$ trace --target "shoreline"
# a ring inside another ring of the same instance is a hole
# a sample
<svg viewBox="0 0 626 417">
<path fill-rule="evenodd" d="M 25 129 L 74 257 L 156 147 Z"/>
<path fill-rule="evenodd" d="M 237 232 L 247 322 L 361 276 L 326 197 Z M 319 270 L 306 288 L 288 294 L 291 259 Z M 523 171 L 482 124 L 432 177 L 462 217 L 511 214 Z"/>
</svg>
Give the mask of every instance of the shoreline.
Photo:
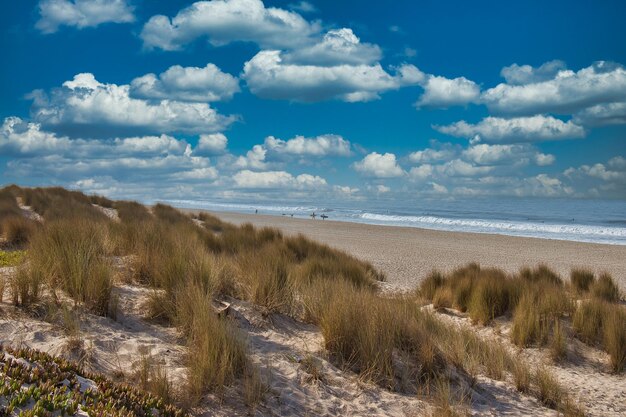
<svg viewBox="0 0 626 417">
<path fill-rule="evenodd" d="M 433 269 L 447 271 L 471 262 L 477 262 L 486 267 L 498 267 L 510 272 L 515 272 L 521 267 L 545 263 L 568 280 L 570 270 L 574 267 L 588 268 L 597 273 L 609 272 L 624 292 L 626 287 L 626 246 L 496 234 L 434 230 L 414 227 L 378 225 L 329 220 L 315 220 L 263 214 L 248 214 L 197 209 L 180 209 L 189 213 L 206 212 L 212 214 L 227 222 L 238 224 L 249 222 L 256 226 L 277 227 L 290 236 L 301 233 L 310 238 L 347 252 L 361 259 L 368 261 L 387 274 L 386 286 L 390 290 L 405 291 L 414 288 Z"/>
</svg>

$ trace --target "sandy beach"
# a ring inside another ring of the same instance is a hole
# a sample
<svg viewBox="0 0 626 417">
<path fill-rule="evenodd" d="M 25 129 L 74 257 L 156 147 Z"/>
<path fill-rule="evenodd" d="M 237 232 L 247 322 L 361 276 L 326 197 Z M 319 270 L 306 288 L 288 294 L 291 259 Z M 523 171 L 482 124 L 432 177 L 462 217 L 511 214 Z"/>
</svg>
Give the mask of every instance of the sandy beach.
<svg viewBox="0 0 626 417">
<path fill-rule="evenodd" d="M 288 234 L 303 234 L 311 238 L 348 252 L 364 260 L 369 261 L 387 274 L 388 290 L 405 290 L 413 288 L 434 268 L 446 271 L 469 262 L 478 262 L 484 266 L 498 267 L 513 272 L 526 265 L 545 263 L 567 278 L 572 267 L 587 267 L 597 272 L 608 271 L 619 284 L 622 290 L 626 290 L 626 246 L 597 244 L 485 234 L 452 232 L 403 227 L 370 225 L 324 220 L 314 220 L 256 214 L 245 214 L 221 212 L 211 212 L 222 220 L 236 224 L 248 222 L 261 227 L 276 227 Z"/>
</svg>

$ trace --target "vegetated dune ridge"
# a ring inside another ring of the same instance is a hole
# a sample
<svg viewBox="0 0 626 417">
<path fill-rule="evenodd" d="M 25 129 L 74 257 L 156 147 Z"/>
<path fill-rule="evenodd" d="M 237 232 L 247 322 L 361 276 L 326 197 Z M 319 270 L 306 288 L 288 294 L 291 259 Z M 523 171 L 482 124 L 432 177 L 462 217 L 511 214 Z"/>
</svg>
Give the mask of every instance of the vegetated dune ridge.
<svg viewBox="0 0 626 417">
<path fill-rule="evenodd" d="M 194 415 L 354 415 L 358 416 L 495 415 L 623 415 L 626 410 L 624 378 L 624 311 L 613 279 L 581 270 L 572 286 L 544 267 L 506 277 L 507 285 L 486 286 L 481 280 L 506 274 L 472 265 L 454 275 L 430 274 L 418 292 L 380 295 L 381 274 L 369 264 L 301 237 L 288 237 L 275 230 L 232 226 L 206 214 L 191 218 L 160 204 L 148 210 L 134 203 L 118 202 L 60 190 L 0 190 L 0 224 L 3 240 L 1 278 L 0 341 L 6 345 L 32 347 L 77 361 L 85 368 L 134 385 L 170 401 Z M 539 296 L 540 305 L 546 304 L 545 314 L 522 322 L 537 325 L 542 338 L 520 344 L 513 334 L 523 312 L 524 299 L 514 295 L 520 285 L 535 294 L 551 294 L 554 298 Z M 467 294 L 467 280 L 474 281 L 471 307 L 464 312 L 456 294 Z M 0 395 L 0 408 L 13 398 Z"/>
<path fill-rule="evenodd" d="M 515 272 L 524 266 L 545 263 L 563 276 L 567 276 L 572 268 L 583 267 L 599 272 L 605 271 L 610 273 L 622 289 L 626 291 L 626 246 L 610 245 L 486 234 L 440 231 L 406 227 L 372 225 L 325 220 L 295 219 L 285 216 L 277 216 L 220 212 L 211 213 L 226 222 L 237 224 L 249 222 L 258 227 L 275 227 L 289 235 L 301 233 L 312 239 L 345 251 L 361 259 L 367 260 L 386 274 L 388 287 L 393 290 L 412 290 L 433 269 L 448 271 L 470 262 L 478 262 L 482 265 L 501 268 L 509 272 Z"/>
</svg>

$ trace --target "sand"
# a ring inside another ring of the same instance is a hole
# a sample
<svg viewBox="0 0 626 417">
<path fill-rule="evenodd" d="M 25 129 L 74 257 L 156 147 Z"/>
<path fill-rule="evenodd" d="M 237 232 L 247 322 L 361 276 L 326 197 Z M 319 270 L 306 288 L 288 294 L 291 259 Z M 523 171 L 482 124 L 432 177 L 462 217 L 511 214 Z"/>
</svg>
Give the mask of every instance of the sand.
<svg viewBox="0 0 626 417">
<path fill-rule="evenodd" d="M 387 274 L 387 290 L 407 290 L 413 288 L 434 268 L 446 271 L 469 262 L 478 262 L 483 266 L 499 267 L 513 273 L 523 266 L 545 263 L 566 278 L 573 267 L 585 267 L 597 272 L 608 271 L 626 292 L 626 246 L 598 244 L 486 234 L 438 231 L 406 227 L 382 226 L 323 220 L 300 219 L 280 216 L 211 212 L 223 220 L 236 224 L 249 222 L 257 226 L 277 227 L 287 234 L 303 234 L 313 239 L 343 250 L 361 259 L 369 261 Z"/>
<path fill-rule="evenodd" d="M 423 398 L 391 391 L 366 382 L 350 371 L 338 368 L 323 347 L 323 338 L 319 328 L 279 314 L 265 316 L 261 310 L 247 302 L 229 298 L 230 310 L 228 317 L 245 335 L 251 360 L 258 368 L 266 388 L 265 401 L 254 410 L 248 409 L 240 400 L 243 394 L 241 385 L 227 387 L 223 395 L 207 394 L 193 415 L 230 416 L 329 416 L 342 415 L 365 416 L 431 416 L 432 404 Z M 564 242 L 490 235 L 456 233 L 255 215 L 216 213 L 221 219 L 234 223 L 252 222 L 257 225 L 278 227 L 288 234 L 301 233 L 370 261 L 388 274 L 388 289 L 397 290 L 412 288 L 434 267 L 446 270 L 470 261 L 515 270 L 521 265 L 546 262 L 565 274 L 574 264 L 611 272 L 624 288 L 625 247 Z M 182 388 L 186 373 L 186 345 L 176 329 L 146 320 L 145 304 L 153 289 L 129 282 L 130 267 L 128 258 L 112 257 L 117 279 L 114 292 L 119 301 L 116 319 L 95 316 L 84 311 L 79 316 L 80 324 L 78 358 L 70 349 L 77 341 L 58 323 L 50 323 L 33 313 L 11 305 L 7 287 L 4 299 L 0 298 L 0 343 L 16 346 L 27 346 L 79 360 L 86 369 L 104 373 L 115 379 L 132 380 L 143 355 L 150 354 L 164 367 L 174 387 Z M 583 405 L 590 416 L 617 416 L 626 414 L 626 377 L 609 373 L 607 353 L 573 340 L 568 349 L 568 360 L 558 364 L 551 362 L 545 349 L 518 349 L 509 340 L 510 323 L 500 319 L 492 326 L 474 326 L 466 315 L 451 311 L 438 311 L 433 314 L 455 326 L 471 328 L 482 338 L 501 342 L 512 353 L 521 355 L 532 366 L 547 366 L 569 394 Z M 545 408 L 533 395 L 517 393 L 510 378 L 500 382 L 480 375 L 471 391 L 471 401 L 463 406 L 469 415 L 556 416 L 556 411 Z M 303 362 L 313 357 L 320 378 L 315 379 Z M 8 282 L 16 268 L 0 268 L 0 278 Z"/>
</svg>

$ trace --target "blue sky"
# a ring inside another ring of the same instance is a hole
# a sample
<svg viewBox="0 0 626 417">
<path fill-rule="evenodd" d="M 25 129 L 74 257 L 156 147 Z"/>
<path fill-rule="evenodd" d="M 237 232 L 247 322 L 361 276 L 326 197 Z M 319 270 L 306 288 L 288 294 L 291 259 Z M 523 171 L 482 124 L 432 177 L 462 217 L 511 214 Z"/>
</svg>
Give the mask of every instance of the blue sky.
<svg viewBox="0 0 626 417">
<path fill-rule="evenodd" d="M 499 195 L 580 198 L 626 198 L 626 52 L 625 3 L 620 1 L 499 2 L 427 1 L 366 2 L 225 0 L 200 1 L 82 0 L 11 1 L 1 15 L 0 118 L 0 182 L 30 185 L 61 185 L 118 197 L 150 198 L 300 199 L 449 198 Z"/>
</svg>

